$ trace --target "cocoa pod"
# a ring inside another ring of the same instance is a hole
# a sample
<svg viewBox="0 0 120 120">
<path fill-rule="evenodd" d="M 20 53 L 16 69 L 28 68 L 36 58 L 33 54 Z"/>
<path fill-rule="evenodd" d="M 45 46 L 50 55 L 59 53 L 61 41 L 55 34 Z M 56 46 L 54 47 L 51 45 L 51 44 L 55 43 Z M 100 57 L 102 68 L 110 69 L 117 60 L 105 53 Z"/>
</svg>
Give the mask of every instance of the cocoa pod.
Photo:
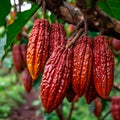
<svg viewBox="0 0 120 120">
<path fill-rule="evenodd" d="M 66 33 L 63 25 L 58 23 L 55 23 L 51 25 L 51 29 L 50 38 L 50 55 L 51 55 L 54 49 L 59 45 L 64 46 L 66 42 L 65 39 L 66 41 L 65 36 L 66 38 Z"/>
<path fill-rule="evenodd" d="M 102 104 L 99 98 L 96 98 L 94 102 L 95 102 L 95 105 L 94 114 L 97 118 L 98 117 L 101 115 L 102 109 Z"/>
<path fill-rule="evenodd" d="M 96 91 L 93 79 L 91 79 L 90 82 L 88 90 L 85 92 L 85 98 L 88 104 L 90 104 L 98 95 L 98 93 Z"/>
<path fill-rule="evenodd" d="M 72 86 L 71 84 L 66 94 L 66 97 L 69 102 L 72 102 L 74 99 L 76 95 L 72 87 Z"/>
<path fill-rule="evenodd" d="M 69 77 L 71 69 L 72 63 L 72 52 L 70 48 L 66 49 L 64 47 L 60 46 L 58 46 L 53 52 L 49 59 L 48 60 L 45 66 L 45 67 L 44 71 L 40 88 L 40 94 L 42 103 L 45 108 L 46 112 L 51 112 L 59 106 L 62 102 L 65 96 L 70 84 L 70 80 Z"/>
<path fill-rule="evenodd" d="M 21 44 L 20 46 L 22 57 L 23 61 L 24 61 L 26 67 L 26 58 L 27 50 L 27 46 L 25 44 Z"/>
<path fill-rule="evenodd" d="M 28 92 L 29 93 L 31 91 L 32 87 L 32 78 L 27 68 L 25 68 L 22 78 L 22 82 L 27 93 Z"/>
<path fill-rule="evenodd" d="M 120 97 L 116 96 L 112 97 L 112 103 L 111 108 L 111 112 L 113 119 L 114 120 L 120 120 Z"/>
<path fill-rule="evenodd" d="M 107 37 L 105 36 L 97 36 L 94 38 L 94 42 L 93 46 L 94 44 L 93 52 L 94 56 L 93 71 L 93 78 L 95 85 L 96 90 L 99 95 L 103 98 L 104 98 L 104 99 L 108 97 L 113 85 L 114 73 L 114 58 L 112 53 L 110 49 L 109 49 Z"/>
<path fill-rule="evenodd" d="M 50 25 L 48 21 L 49 20 L 41 19 L 37 19 L 34 23 L 34 25 L 30 34 L 29 41 L 27 49 L 27 65 L 30 73 L 32 77 L 33 81 L 38 78 L 39 74 L 43 71 L 44 66 L 48 58 L 49 52 L 48 54 L 49 42 L 49 29 Z"/>
<path fill-rule="evenodd" d="M 22 71 L 24 68 L 24 63 L 21 52 L 20 45 L 15 44 L 14 46 L 13 44 L 12 51 L 13 63 L 15 68 L 18 73 L 22 72 Z"/>
<path fill-rule="evenodd" d="M 81 36 L 78 40 L 75 46 L 74 45 L 74 50 L 73 54 L 74 52 L 72 71 L 72 83 L 73 89 L 78 96 L 80 97 L 82 96 L 84 92 L 88 90 L 88 87 L 90 82 L 92 67 L 92 56 L 93 58 L 92 51 L 92 41 L 90 37 L 88 36 Z"/>
</svg>

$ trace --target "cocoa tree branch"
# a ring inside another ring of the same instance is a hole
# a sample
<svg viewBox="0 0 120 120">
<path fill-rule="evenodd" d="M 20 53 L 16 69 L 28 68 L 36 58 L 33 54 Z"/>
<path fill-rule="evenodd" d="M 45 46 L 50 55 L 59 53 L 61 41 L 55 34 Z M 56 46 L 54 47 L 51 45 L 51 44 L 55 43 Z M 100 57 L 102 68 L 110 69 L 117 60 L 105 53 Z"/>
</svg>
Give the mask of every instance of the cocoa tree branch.
<svg viewBox="0 0 120 120">
<path fill-rule="evenodd" d="M 72 115 L 72 113 L 74 109 L 74 102 L 71 103 L 70 111 L 68 117 L 68 119 L 66 120 L 70 120 Z"/>
<path fill-rule="evenodd" d="M 76 0 L 76 6 L 77 6 L 81 9 L 90 9 L 95 8 L 96 5 L 98 0 L 89 0 L 91 1 L 83 0 Z"/>
<path fill-rule="evenodd" d="M 59 119 L 60 120 L 64 120 L 64 119 L 62 111 L 62 105 L 57 108 L 56 109 L 56 113 Z"/>
<path fill-rule="evenodd" d="M 114 82 L 113 86 L 116 90 L 120 91 L 120 85 Z"/>
<path fill-rule="evenodd" d="M 108 111 L 103 117 L 101 120 L 105 120 L 105 119 L 111 112 L 112 111 Z"/>
<path fill-rule="evenodd" d="M 117 21 L 117 20 L 110 17 L 97 7 L 91 10 L 92 9 L 88 10 L 80 11 L 81 10 L 77 7 L 73 6 L 65 2 L 61 3 L 62 0 L 57 0 L 59 2 L 54 2 L 55 0 L 46 0 L 47 8 L 48 9 L 56 15 L 61 18 L 67 22 L 72 24 L 77 25 L 79 22 L 80 21 L 85 18 L 87 20 L 88 24 L 88 30 L 95 31 L 103 31 L 103 34 L 106 35 L 114 37 L 118 39 L 120 39 L 120 21 Z M 67 6 L 65 5 L 67 4 Z"/>
</svg>

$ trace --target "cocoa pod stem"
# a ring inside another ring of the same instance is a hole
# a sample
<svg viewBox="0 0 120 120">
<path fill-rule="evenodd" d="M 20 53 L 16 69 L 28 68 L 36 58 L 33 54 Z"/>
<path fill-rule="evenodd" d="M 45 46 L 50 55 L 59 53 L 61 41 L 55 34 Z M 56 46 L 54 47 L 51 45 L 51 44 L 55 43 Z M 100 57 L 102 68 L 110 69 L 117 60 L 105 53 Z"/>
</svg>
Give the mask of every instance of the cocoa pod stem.
<svg viewBox="0 0 120 120">
<path fill-rule="evenodd" d="M 67 44 L 66 47 L 67 48 L 68 48 L 73 44 L 74 44 L 77 39 L 79 38 L 82 33 L 83 33 L 84 29 L 80 29 L 76 34 L 72 41 Z"/>
</svg>

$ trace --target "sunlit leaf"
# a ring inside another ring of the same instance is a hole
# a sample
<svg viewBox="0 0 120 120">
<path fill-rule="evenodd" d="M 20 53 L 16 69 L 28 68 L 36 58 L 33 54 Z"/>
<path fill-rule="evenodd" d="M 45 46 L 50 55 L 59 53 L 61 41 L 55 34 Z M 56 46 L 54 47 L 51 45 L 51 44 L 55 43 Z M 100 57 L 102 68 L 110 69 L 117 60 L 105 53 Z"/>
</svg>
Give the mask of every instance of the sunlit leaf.
<svg viewBox="0 0 120 120">
<path fill-rule="evenodd" d="M 9 14 L 11 7 L 10 0 L 0 0 L 0 26 L 4 25 L 4 24 L 6 20 L 5 20 L 7 15 Z"/>
<path fill-rule="evenodd" d="M 18 13 L 16 18 L 13 24 L 12 24 L 7 27 L 7 32 L 6 30 L 7 36 L 7 42 L 5 46 L 5 49 L 6 51 L 9 46 L 14 40 L 14 39 L 17 35 L 22 29 L 23 27 L 26 23 L 33 15 L 35 12 L 36 11 L 37 11 L 39 7 L 38 6 L 37 4 L 33 4 L 31 9 L 23 12 L 20 12 Z"/>
</svg>

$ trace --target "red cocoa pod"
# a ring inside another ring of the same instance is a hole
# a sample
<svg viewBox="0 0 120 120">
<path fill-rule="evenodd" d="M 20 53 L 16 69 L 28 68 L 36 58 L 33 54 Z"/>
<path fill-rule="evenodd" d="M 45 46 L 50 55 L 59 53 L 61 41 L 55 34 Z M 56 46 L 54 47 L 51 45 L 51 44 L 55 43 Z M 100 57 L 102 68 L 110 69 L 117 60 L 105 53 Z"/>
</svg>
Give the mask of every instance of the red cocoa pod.
<svg viewBox="0 0 120 120">
<path fill-rule="evenodd" d="M 49 20 L 43 19 L 37 19 L 34 23 L 34 25 L 30 34 L 28 46 L 27 51 L 27 65 L 30 73 L 32 77 L 33 81 L 38 78 L 39 74 L 43 71 L 44 66 L 48 58 L 49 52 L 48 54 L 49 42 L 49 31 L 50 25 L 48 21 Z"/>
<path fill-rule="evenodd" d="M 94 42 L 93 46 L 94 44 L 93 53 L 94 57 L 93 70 L 93 78 L 95 85 L 96 90 L 99 95 L 103 98 L 104 98 L 104 99 L 108 97 L 113 85 L 114 73 L 114 58 L 112 53 L 110 49 L 109 49 L 107 37 L 105 36 L 97 36 L 94 38 Z"/>
<path fill-rule="evenodd" d="M 26 67 L 26 58 L 27 50 L 27 46 L 24 44 L 20 44 L 20 46 L 22 57 L 23 60 Z"/>
<path fill-rule="evenodd" d="M 113 119 L 114 120 L 120 120 L 120 97 L 116 96 L 112 97 L 112 103 L 111 108 L 111 112 Z"/>
<path fill-rule="evenodd" d="M 51 55 L 54 49 L 59 45 L 65 45 L 66 43 L 65 39 L 66 41 L 66 33 L 63 25 L 58 23 L 55 23 L 51 25 L 51 29 L 50 38 L 50 55 Z"/>
<path fill-rule="evenodd" d="M 92 56 L 93 58 L 92 51 L 92 41 L 90 37 L 88 36 L 81 36 L 77 42 L 74 48 L 74 56 L 72 70 L 72 83 L 73 89 L 78 96 L 81 97 L 86 90 L 87 92 L 89 85 L 91 76 L 92 66 Z"/>
<path fill-rule="evenodd" d="M 72 86 L 71 84 L 66 94 L 66 97 L 69 102 L 72 102 L 74 99 L 76 95 L 72 87 Z"/>
<path fill-rule="evenodd" d="M 40 88 L 40 94 L 42 103 L 45 108 L 46 112 L 50 113 L 51 112 L 59 106 L 62 102 L 65 96 L 70 84 L 70 80 L 69 77 L 71 69 L 72 63 L 72 52 L 70 48 L 67 49 L 61 46 L 58 46 L 53 52 L 49 59 L 48 60 L 45 66 L 45 67 L 44 71 Z"/>
<path fill-rule="evenodd" d="M 22 82 L 27 93 L 28 92 L 29 93 L 31 91 L 32 87 L 32 78 L 27 68 L 25 68 L 22 78 Z"/>
<path fill-rule="evenodd" d="M 101 115 L 102 109 L 102 104 L 99 98 L 96 98 L 95 101 L 95 105 L 94 114 L 97 118 L 98 117 Z"/>
<path fill-rule="evenodd" d="M 20 73 L 20 71 L 21 73 L 24 67 L 24 63 L 21 52 L 20 45 L 15 44 L 14 46 L 13 44 L 12 51 L 13 63 L 16 70 L 16 71 Z"/>
<path fill-rule="evenodd" d="M 88 104 L 90 104 L 98 95 L 98 93 L 96 91 L 93 79 L 91 79 L 90 82 L 88 90 L 85 92 L 85 98 Z"/>
</svg>

